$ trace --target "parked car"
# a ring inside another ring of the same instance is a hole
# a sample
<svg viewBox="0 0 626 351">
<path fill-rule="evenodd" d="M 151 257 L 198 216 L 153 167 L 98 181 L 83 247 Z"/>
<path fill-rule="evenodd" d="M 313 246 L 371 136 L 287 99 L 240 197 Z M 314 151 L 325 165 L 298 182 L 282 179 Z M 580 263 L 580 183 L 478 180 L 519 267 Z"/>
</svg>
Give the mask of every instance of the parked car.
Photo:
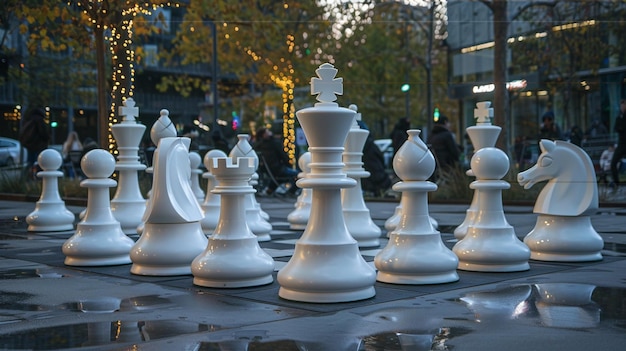
<svg viewBox="0 0 626 351">
<path fill-rule="evenodd" d="M 375 144 L 380 150 L 383 154 L 384 157 L 385 167 L 389 169 L 393 167 L 393 164 L 392 166 L 394 152 L 391 139 L 378 139 L 374 141 Z"/>
<path fill-rule="evenodd" d="M 22 148 L 20 142 L 16 140 L 8 138 L 0 137 L 0 166 L 4 166 L 11 167 L 21 164 L 25 163 L 27 159 L 27 153 L 26 149 Z M 21 157 L 22 155 L 22 162 L 19 162 L 20 158 L 20 150 L 22 150 Z"/>
</svg>

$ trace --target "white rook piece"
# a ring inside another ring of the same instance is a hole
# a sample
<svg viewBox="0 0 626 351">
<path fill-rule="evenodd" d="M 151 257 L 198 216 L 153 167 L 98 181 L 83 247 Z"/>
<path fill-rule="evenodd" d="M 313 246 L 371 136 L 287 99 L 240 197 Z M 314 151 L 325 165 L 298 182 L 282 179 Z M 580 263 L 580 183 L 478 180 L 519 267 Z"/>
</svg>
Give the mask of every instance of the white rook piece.
<svg viewBox="0 0 626 351">
<path fill-rule="evenodd" d="M 459 269 L 471 271 L 494 272 L 507 272 L 528 270 L 530 254 L 528 247 L 518 239 L 513 228 L 507 221 L 504 214 L 502 203 L 502 190 L 510 188 L 510 184 L 501 179 L 509 170 L 509 159 L 503 151 L 490 145 L 494 145 L 500 131 L 499 127 L 492 126 L 487 122 L 481 122 L 486 124 L 466 129 L 474 146 L 477 150 L 471 158 L 471 170 L 477 179 L 469 185 L 477 194 L 476 212 L 475 217 L 468 225 L 467 232 L 463 239 L 454 245 L 453 251 L 459 258 Z M 490 106 L 486 104 L 479 104 L 478 114 L 483 121 L 488 114 L 484 112 L 484 108 Z"/>
<path fill-rule="evenodd" d="M 58 185 L 58 178 L 63 177 L 63 172 L 58 170 L 62 163 L 62 157 L 60 153 L 53 149 L 46 149 L 39 154 L 38 159 L 38 163 L 43 170 L 37 173 L 37 177 L 42 178 L 42 190 L 41 195 L 35 206 L 35 210 L 26 217 L 26 221 L 28 225 L 27 231 L 48 232 L 63 231 L 74 230 L 73 224 L 75 219 L 75 215 L 66 209 L 64 201 L 60 197 Z"/>
<path fill-rule="evenodd" d="M 579 262 L 601 260 L 604 243 L 602 238 L 592 226 L 590 215 L 595 214 L 598 208 L 598 194 L 596 176 L 593 164 L 587 153 L 576 145 L 562 141 L 545 140 L 540 141 L 541 154 L 533 167 L 518 174 L 518 182 L 527 190 L 539 181 L 549 180 L 537 198 L 533 212 L 538 214 L 536 225 L 530 233 L 524 237 L 524 242 L 530 247 L 532 259 L 546 261 Z"/>
<path fill-rule="evenodd" d="M 137 123 L 135 119 L 139 112 L 132 98 L 128 98 L 123 102 L 123 106 L 119 106 L 119 115 L 124 117 L 122 122 L 114 125 L 110 128 L 116 141 L 119 153 L 115 167 L 119 174 L 119 182 L 114 196 L 111 202 L 111 210 L 117 221 L 119 221 L 123 231 L 127 234 L 135 233 L 137 226 L 141 224 L 141 219 L 145 210 L 146 202 L 141 193 L 138 180 L 138 172 L 146 169 L 146 165 L 140 163 L 138 153 L 140 143 L 146 128 L 143 124 Z"/>
<path fill-rule="evenodd" d="M 296 243 L 294 253 L 288 264 L 278 272 L 279 296 L 289 300 L 323 303 L 355 301 L 369 298 L 375 295 L 374 287 L 376 276 L 375 270 L 367 264 L 359 252 L 358 243 L 351 236 L 345 224 L 341 203 L 341 189 L 355 186 L 356 182 L 343 173 L 342 153 L 345 140 L 355 117 L 355 111 L 340 107 L 335 103 L 337 93 L 342 93 L 342 80 L 335 77 L 337 71 L 331 64 L 325 63 L 316 70 L 318 77 L 311 80 L 312 93 L 319 93 L 315 106 L 295 112 L 309 142 L 311 155 L 311 173 L 296 183 L 302 188 L 312 188 L 313 192 L 310 218 L 302 236 Z"/>
<path fill-rule="evenodd" d="M 256 169 L 256 160 L 252 158 L 238 158 L 235 163 L 232 158 L 215 158 L 210 166 L 210 171 L 217 179 L 219 184 L 213 191 L 220 195 L 222 209 L 216 230 L 210 238 L 206 249 L 192 263 L 193 284 L 209 287 L 238 288 L 268 284 L 273 281 L 274 262 L 271 256 L 264 252 L 259 245 L 257 238 L 248 227 L 245 220 L 239 220 L 245 217 L 245 195 L 255 193 L 248 181 Z"/>
<path fill-rule="evenodd" d="M 208 241 L 202 230 L 200 222 L 203 216 L 201 208 L 190 187 L 189 179 L 190 175 L 190 168 L 188 154 L 190 138 L 175 138 L 167 137 L 160 140 L 154 159 L 154 176 L 153 191 L 144 216 L 145 228 L 139 239 L 131 249 L 130 256 L 133 263 L 131 273 L 140 275 L 159 276 L 182 275 L 191 274 L 191 263 L 206 247 Z"/>
<path fill-rule="evenodd" d="M 362 157 L 363 155 L 362 150 L 370 131 L 360 128 L 357 121 L 361 121 L 361 116 L 356 105 L 350 105 L 349 108 L 357 113 L 346 139 L 343 155 L 344 169 L 346 175 L 356 181 L 356 186 L 342 189 L 342 206 L 344 217 L 348 230 L 354 239 L 358 241 L 359 247 L 374 247 L 379 246 L 380 242 L 381 230 L 373 221 L 363 198 L 363 193 L 361 183 L 361 179 L 371 176 L 363 167 Z"/>
<path fill-rule="evenodd" d="M 420 130 L 408 130 L 409 138 L 396 153 L 393 162 L 395 172 L 403 180 L 393 185 L 393 189 L 402 193 L 402 204 L 401 220 L 395 230 L 390 233 L 389 241 L 383 250 L 378 253 L 375 258 L 375 264 L 378 271 L 377 280 L 382 282 L 398 284 L 435 284 L 453 282 L 459 279 L 457 272 L 458 259 L 443 243 L 439 232 L 431 225 L 428 209 L 428 192 L 437 190 L 437 185 L 427 180 L 435 170 L 435 158 L 424 143 L 419 137 Z"/>
<path fill-rule="evenodd" d="M 124 234 L 119 223 L 112 214 L 109 199 L 109 188 L 113 187 L 118 183 L 109 178 L 115 169 L 115 159 L 108 151 L 97 149 L 88 152 L 81 160 L 81 168 L 88 178 L 80 183 L 81 187 L 86 187 L 88 191 L 87 206 L 84 218 L 78 224 L 75 234 L 63 244 L 62 251 L 66 255 L 65 264 L 72 266 L 101 266 L 127 264 L 131 262 L 129 255 L 130 249 L 134 245 L 134 241 Z"/>
</svg>

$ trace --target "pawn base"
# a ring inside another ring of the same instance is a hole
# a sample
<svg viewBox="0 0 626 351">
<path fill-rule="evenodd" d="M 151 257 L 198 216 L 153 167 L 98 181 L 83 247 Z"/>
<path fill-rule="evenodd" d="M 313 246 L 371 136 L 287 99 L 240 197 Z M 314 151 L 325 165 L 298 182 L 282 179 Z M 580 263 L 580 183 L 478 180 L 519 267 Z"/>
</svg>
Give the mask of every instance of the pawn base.
<svg viewBox="0 0 626 351">
<path fill-rule="evenodd" d="M 269 284 L 273 282 L 273 277 L 270 273 L 270 275 L 263 277 L 236 281 L 232 280 L 218 280 L 208 279 L 197 277 L 193 278 L 193 284 L 199 286 L 215 288 L 237 288 L 258 286 L 265 285 Z"/>
<path fill-rule="evenodd" d="M 122 254 L 124 255 L 105 257 L 107 258 L 80 258 L 67 256 L 65 260 L 64 259 L 64 264 L 70 266 L 88 266 L 92 267 L 99 266 L 107 266 L 124 265 L 129 264 L 132 262 L 128 254 Z"/>
<path fill-rule="evenodd" d="M 336 303 L 356 301 L 367 299 L 375 296 L 375 291 L 374 286 L 346 292 L 312 292 L 300 291 L 282 287 L 279 290 L 279 297 L 288 300 L 312 303 Z"/>
</svg>

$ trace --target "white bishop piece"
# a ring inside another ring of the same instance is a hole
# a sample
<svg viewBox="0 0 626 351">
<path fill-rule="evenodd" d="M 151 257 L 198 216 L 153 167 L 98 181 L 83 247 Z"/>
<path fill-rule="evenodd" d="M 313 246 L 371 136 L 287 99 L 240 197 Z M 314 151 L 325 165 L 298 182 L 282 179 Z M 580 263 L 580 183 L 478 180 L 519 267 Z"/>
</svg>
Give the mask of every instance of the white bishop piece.
<svg viewBox="0 0 626 351">
<path fill-rule="evenodd" d="M 211 236 L 204 252 L 194 259 L 191 266 L 194 277 L 193 284 L 209 287 L 238 288 L 268 284 L 273 281 L 274 262 L 272 258 L 260 248 L 257 238 L 251 231 L 245 221 L 238 220 L 245 217 L 245 195 L 255 193 L 248 181 L 257 168 L 253 158 L 238 158 L 235 164 L 232 158 L 215 158 L 210 166 L 210 171 L 217 179 L 219 183 L 213 191 L 221 196 L 221 206 L 222 210 L 216 230 Z"/>
<path fill-rule="evenodd" d="M 481 129 L 474 129 L 466 128 L 474 146 L 478 147 L 471 160 L 471 169 L 477 180 L 471 183 L 469 187 L 477 191 L 477 211 L 474 219 L 468 224 L 467 235 L 453 246 L 453 251 L 459 258 L 459 269 L 471 271 L 494 272 L 507 272 L 529 270 L 530 249 L 518 239 L 513 228 L 507 221 L 504 214 L 502 203 L 502 190 L 510 188 L 510 184 L 500 178 L 505 176 L 509 168 L 509 159 L 503 151 L 497 148 L 483 145 L 488 145 L 497 138 L 498 133 L 486 132 Z M 489 118 L 492 114 L 489 102 L 482 102 L 477 104 L 475 115 L 478 119 L 478 123 L 490 123 Z"/>
<path fill-rule="evenodd" d="M 302 230 L 306 228 L 310 215 L 312 196 L 312 190 L 309 188 L 304 188 L 294 204 L 295 209 L 290 213 L 288 214 L 287 219 L 290 224 L 290 229 L 295 230 Z M 311 155 L 309 151 L 302 154 L 298 160 L 298 165 L 302 171 L 298 175 L 298 179 L 304 179 L 310 172 Z"/>
<path fill-rule="evenodd" d="M 402 193 L 402 205 L 401 218 L 398 226 L 390 233 L 389 240 L 385 248 L 376 255 L 375 264 L 378 271 L 377 280 L 382 282 L 400 284 L 433 284 L 453 282 L 459 279 L 457 272 L 458 259 L 444 244 L 441 239 L 440 234 L 431 224 L 428 209 L 428 192 L 437 190 L 437 185 L 427 180 L 435 170 L 435 159 L 427 147 L 419 137 L 420 130 L 408 130 L 409 138 L 396 153 L 393 162 L 395 173 L 403 180 L 393 185 L 393 189 Z"/>
<path fill-rule="evenodd" d="M 172 138 L 168 137 L 160 139 L 158 148 L 154 156 L 154 179 L 152 193 L 144 217 L 145 226 L 142 234 L 131 250 L 130 255 L 132 262 L 131 273 L 140 275 L 163 276 L 191 274 L 191 263 L 206 247 L 208 241 L 201 228 L 200 221 L 203 216 L 200 206 L 190 187 L 190 167 L 188 155 L 189 138 Z"/>
<path fill-rule="evenodd" d="M 202 177 L 207 180 L 206 195 L 201 207 L 204 213 L 204 217 L 201 221 L 201 225 L 204 233 L 208 235 L 212 234 L 218 223 L 220 212 L 221 202 L 220 195 L 211 191 L 218 185 L 218 181 L 210 170 L 210 166 L 215 158 L 227 157 L 226 153 L 218 149 L 214 149 L 207 152 L 204 157 L 203 162 L 207 170 L 208 171 L 203 173 Z"/>
<path fill-rule="evenodd" d="M 63 172 L 58 170 L 62 164 L 62 157 L 60 153 L 53 149 L 46 149 L 39 154 L 38 159 L 38 163 L 42 170 L 37 173 L 37 177 L 42 178 L 42 190 L 41 195 L 35 206 L 35 210 L 26 217 L 26 221 L 28 225 L 27 231 L 47 232 L 66 231 L 74 229 L 73 225 L 75 218 L 74 214 L 67 210 L 64 202 L 60 197 L 58 185 L 58 178 L 63 176 Z"/>
<path fill-rule="evenodd" d="M 363 167 L 362 156 L 362 151 L 370 131 L 360 128 L 357 122 L 361 120 L 361 114 L 357 112 L 357 105 L 350 105 L 349 108 L 357 113 L 348 134 L 345 142 L 343 156 L 344 170 L 348 177 L 353 178 L 356 182 L 356 186 L 342 189 L 342 206 L 345 220 L 348 230 L 354 239 L 358 241 L 359 247 L 376 247 L 380 245 L 381 230 L 373 221 L 363 198 L 363 193 L 361 183 L 361 179 L 371 176 Z"/>
<path fill-rule="evenodd" d="M 160 116 L 151 128 L 150 135 L 151 141 L 156 147 L 153 154 L 152 165 L 155 165 L 156 161 L 156 157 L 159 145 L 159 141 L 163 138 L 170 137 L 176 137 L 177 133 L 174 125 L 169 117 L 169 111 L 163 108 L 160 112 Z M 145 205 L 149 204 L 152 193 L 155 185 L 153 180 L 152 187 L 148 193 L 148 198 Z M 137 233 L 141 234 L 143 231 L 144 225 L 143 221 L 137 226 Z M 153 167 L 148 167 L 145 172 L 153 175 Z M 145 210 L 142 214 L 142 219 L 145 215 Z"/>
<path fill-rule="evenodd" d="M 272 229 L 272 225 L 266 220 L 270 218 L 262 210 L 253 193 L 249 193 L 245 195 L 246 220 L 250 229 L 257 237 L 259 242 L 271 241 L 270 233 Z M 255 171 L 250 180 L 250 184 L 253 185 L 254 179 L 259 177 L 256 173 L 256 168 L 259 166 L 258 157 L 248 140 L 250 135 L 246 134 L 238 134 L 238 143 L 234 146 L 229 155 L 230 157 L 234 159 L 242 157 L 249 157 L 254 159 L 255 163 Z"/>
<path fill-rule="evenodd" d="M 300 239 L 296 242 L 294 254 L 288 263 L 278 272 L 279 296 L 289 300 L 324 303 L 354 301 L 369 298 L 375 295 L 374 287 L 376 276 L 375 270 L 367 264 L 361 255 L 357 244 L 348 231 L 344 220 L 341 202 L 341 189 L 355 186 L 356 182 L 343 173 L 342 153 L 345 140 L 355 117 L 355 111 L 340 107 L 335 103 L 336 94 L 343 94 L 342 78 L 335 78 L 337 71 L 331 64 L 325 63 L 316 70 L 318 77 L 311 80 L 311 94 L 318 94 L 316 106 L 295 112 L 309 142 L 311 155 L 311 173 L 297 182 L 300 188 L 313 188 L 311 215 L 305 230 Z"/>
<path fill-rule="evenodd" d="M 124 101 L 124 106 L 119 107 L 119 115 L 124 116 L 123 122 L 111 126 L 111 130 L 117 144 L 117 149 L 119 153 L 115 170 L 119 171 L 119 183 L 117 187 L 116 192 L 111 202 L 111 210 L 117 221 L 119 221 L 123 231 L 127 234 L 135 233 L 137 226 L 141 224 L 141 219 L 145 210 L 146 202 L 141 193 L 138 180 L 138 172 L 146 169 L 146 165 L 140 163 L 138 153 L 140 143 L 146 128 L 143 124 L 137 123 L 135 119 L 138 115 L 138 110 L 133 99 L 129 98 Z"/>
<path fill-rule="evenodd" d="M 72 266 L 97 266 L 118 265 L 131 263 L 129 253 L 134 241 L 124 234 L 119 221 L 114 217 L 110 207 L 109 188 L 116 186 L 117 182 L 109 178 L 115 169 L 115 158 L 108 152 L 101 149 L 95 149 L 87 153 L 81 160 L 81 168 L 89 179 L 83 180 L 80 185 L 88 189 L 87 207 L 84 218 L 77 224 L 76 233 L 63 244 L 62 250 L 66 257 L 65 264 Z"/>
</svg>

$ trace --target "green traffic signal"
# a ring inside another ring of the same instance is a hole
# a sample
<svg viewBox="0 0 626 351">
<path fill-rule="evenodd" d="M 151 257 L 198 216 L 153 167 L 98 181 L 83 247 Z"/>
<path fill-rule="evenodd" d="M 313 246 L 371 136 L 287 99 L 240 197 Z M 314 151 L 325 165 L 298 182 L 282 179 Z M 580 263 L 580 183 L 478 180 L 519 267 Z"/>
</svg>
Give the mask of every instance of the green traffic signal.
<svg viewBox="0 0 626 351">
<path fill-rule="evenodd" d="M 54 121 L 53 120 L 50 124 L 50 125 L 52 128 L 56 128 L 58 126 L 58 122 Z"/>
<path fill-rule="evenodd" d="M 410 85 L 407 83 L 406 83 L 401 86 L 401 91 L 404 92 L 408 92 L 410 89 Z"/>
</svg>

